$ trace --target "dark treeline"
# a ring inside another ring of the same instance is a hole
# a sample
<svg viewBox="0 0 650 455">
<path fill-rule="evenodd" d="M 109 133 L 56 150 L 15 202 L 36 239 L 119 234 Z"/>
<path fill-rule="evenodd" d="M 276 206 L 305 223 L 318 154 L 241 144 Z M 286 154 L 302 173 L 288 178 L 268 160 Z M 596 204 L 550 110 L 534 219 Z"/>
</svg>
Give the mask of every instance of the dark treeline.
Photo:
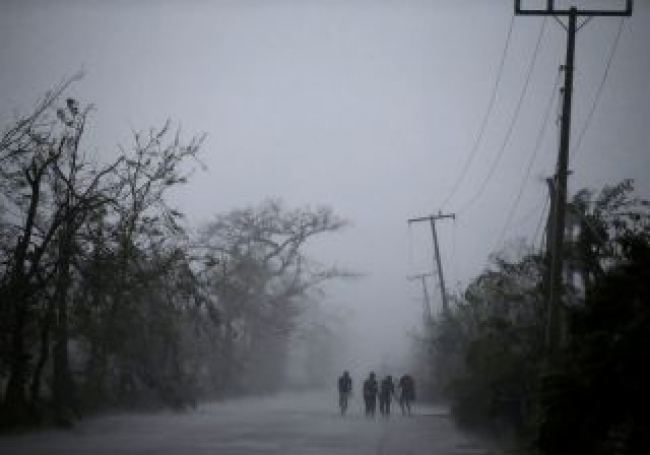
<svg viewBox="0 0 650 455">
<path fill-rule="evenodd" d="M 184 408 L 197 400 L 241 393 L 261 393 L 277 390 L 284 376 L 290 338 L 300 335 L 301 316 L 306 312 L 314 325 L 313 291 L 324 281 L 344 274 L 309 260 L 303 253 L 305 243 L 315 236 L 342 228 L 346 224 L 326 208 L 288 210 L 277 200 L 215 216 L 195 233 L 183 226 L 183 214 L 165 202 L 170 190 L 185 183 L 202 144 L 202 135 L 185 140 L 168 125 L 133 135 L 131 146 L 120 147 L 115 160 L 104 164 L 90 158 L 83 140 L 92 109 L 64 95 L 73 80 L 66 81 L 47 94 L 30 114 L 16 119 L 0 136 L 0 385 L 2 389 L 0 428 L 54 421 L 66 426 L 84 413 L 107 408 L 160 407 Z M 319 337 L 306 337 L 304 343 L 326 343 L 329 331 L 321 329 Z"/>
<path fill-rule="evenodd" d="M 642 454 L 650 451 L 650 375 L 647 368 L 650 349 L 650 203 L 634 196 L 632 182 L 625 181 L 597 192 L 582 190 L 576 194 L 568 208 L 562 319 L 563 338 L 559 352 L 550 354 L 546 347 L 547 316 L 546 306 L 547 256 L 523 244 L 492 257 L 490 267 L 473 280 L 455 302 L 449 316 L 439 316 L 428 329 L 428 342 L 433 348 L 427 361 L 433 365 L 434 383 L 448 396 L 456 419 L 465 425 L 494 431 L 501 435 L 512 430 L 526 453 L 560 454 Z"/>
</svg>

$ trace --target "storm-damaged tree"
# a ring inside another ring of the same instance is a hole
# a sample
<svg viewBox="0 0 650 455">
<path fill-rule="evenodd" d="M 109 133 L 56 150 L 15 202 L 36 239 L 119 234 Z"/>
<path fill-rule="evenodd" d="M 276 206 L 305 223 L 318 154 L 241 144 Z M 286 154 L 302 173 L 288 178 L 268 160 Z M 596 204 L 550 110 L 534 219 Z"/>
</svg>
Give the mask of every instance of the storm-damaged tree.
<svg viewBox="0 0 650 455">
<path fill-rule="evenodd" d="M 67 275 L 72 237 L 85 216 L 102 200 L 100 183 L 114 166 L 96 172 L 79 153 L 79 145 L 88 111 L 80 112 L 76 102 L 71 99 L 66 100 L 67 108 L 54 112 L 65 90 L 77 77 L 64 81 L 41 100 L 32 114 L 18 120 L 4 134 L 0 143 L 0 160 L 2 176 L 2 197 L 5 208 L 2 219 L 4 232 L 3 255 L 6 260 L 3 264 L 0 292 L 6 327 L 9 337 L 5 359 L 8 363 L 8 378 L 3 403 L 3 414 L 9 423 L 24 423 L 34 417 L 34 405 L 39 396 L 41 372 L 48 352 L 50 324 L 55 323 L 57 338 L 57 347 L 55 355 L 55 396 L 59 404 L 69 400 L 70 383 L 67 372 L 66 339 Z M 41 323 L 41 347 L 31 386 L 32 398 L 28 399 L 26 389 L 33 365 L 31 361 L 33 337 L 27 337 L 28 333 L 36 329 L 37 322 Z"/>
<path fill-rule="evenodd" d="M 42 120 L 65 87 L 58 87 L 53 92 L 49 93 L 40 101 L 32 114 L 16 121 L 14 125 L 5 132 L 0 142 L 0 164 L 3 210 L 2 214 L 3 234 L 3 254 L 2 275 L 0 283 L 0 304 L 2 308 L 3 360 L 8 378 L 5 388 L 2 405 L 3 425 L 10 420 L 25 422 L 31 418 L 26 391 L 29 360 L 25 337 L 26 328 L 30 325 L 32 317 L 30 306 L 40 288 L 36 284 L 36 276 L 44 253 L 56 230 L 56 224 L 42 236 L 37 224 L 46 173 L 59 154 L 55 139 L 48 128 L 41 128 Z M 19 211 L 15 214 L 11 211 L 15 209 Z"/>
<path fill-rule="evenodd" d="M 142 341 L 136 337 L 157 313 L 151 310 L 135 327 L 128 317 L 151 301 L 142 297 L 153 281 L 163 282 L 172 275 L 185 276 L 180 271 L 189 270 L 181 242 L 182 230 L 176 220 L 182 215 L 166 206 L 163 196 L 168 189 L 183 182 L 181 164 L 197 153 L 202 137 L 193 138 L 187 145 L 181 143 L 179 134 L 168 141 L 169 124 L 145 137 L 136 133 L 134 151 L 122 153 L 113 163 L 99 167 L 88 160 L 80 147 L 90 108 L 83 108 L 71 97 L 62 102 L 63 94 L 77 76 L 61 83 L 40 101 L 31 115 L 18 119 L 3 135 L 0 141 L 0 256 L 2 260 L 0 272 L 0 382 L 5 388 L 2 404 L 2 425 L 25 424 L 37 418 L 41 405 L 42 380 L 47 366 L 52 365 L 50 397 L 55 418 L 66 424 L 77 407 L 68 351 L 73 340 L 76 346 L 92 345 L 91 352 L 105 354 L 97 345 L 105 346 L 122 367 L 119 371 L 128 376 L 124 353 L 126 345 L 135 346 Z M 97 355 L 88 364 L 106 366 L 107 356 Z M 170 292 L 172 279 L 168 287 L 152 296 L 178 296 L 179 292 Z M 111 369 L 98 367 L 83 379 L 102 373 Z"/>
<path fill-rule="evenodd" d="M 607 454 L 627 454 L 646 453 L 649 448 L 647 408 L 650 403 L 650 394 L 647 386 L 649 378 L 645 368 L 646 354 L 650 346 L 650 292 L 648 287 L 650 256 L 650 202 L 634 195 L 632 182 L 626 180 L 616 185 L 605 187 L 598 192 L 583 190 L 574 197 L 571 209 L 578 217 L 579 233 L 570 250 L 581 280 L 582 301 L 568 309 L 569 317 L 567 346 L 550 363 L 539 402 L 538 443 L 543 453 L 568 453 L 578 451 Z"/>
<path fill-rule="evenodd" d="M 450 390 L 455 416 L 465 423 L 494 428 L 496 422 L 512 423 L 528 443 L 542 449 L 544 453 L 570 453 L 581 452 L 610 454 L 647 452 L 645 405 L 649 397 L 642 353 L 648 350 L 648 308 L 647 265 L 650 234 L 650 203 L 633 195 L 633 186 L 629 180 L 596 192 L 588 190 L 578 192 L 569 208 L 574 224 L 566 248 L 567 278 L 580 277 L 567 281 L 564 291 L 565 312 L 569 315 L 564 348 L 553 357 L 546 357 L 544 347 L 545 318 L 543 291 L 544 262 L 540 256 L 525 252 L 511 259 L 496 256 L 491 267 L 472 281 L 447 320 L 440 321 L 433 341 L 453 341 L 435 345 L 440 356 L 449 355 L 445 347 L 454 346 L 457 357 L 462 359 L 462 368 L 451 372 Z"/>
<path fill-rule="evenodd" d="M 75 100 L 67 98 L 66 107 L 57 109 L 57 118 L 63 126 L 61 134 L 61 159 L 54 162 L 49 183 L 53 206 L 56 207 L 56 215 L 61 221 L 52 244 L 53 276 L 51 306 L 47 311 L 42 330 L 46 333 L 50 315 L 53 316 L 54 337 L 52 387 L 52 401 L 55 418 L 61 423 L 67 423 L 72 412 L 78 413 L 73 380 L 70 370 L 69 357 L 69 311 L 73 281 L 71 276 L 77 253 L 80 251 L 79 232 L 88 218 L 114 201 L 115 196 L 110 180 L 113 172 L 121 162 L 121 158 L 113 163 L 98 169 L 88 162 L 85 155 L 79 148 L 91 106 L 81 109 Z M 34 375 L 33 386 L 34 393 L 39 389 L 40 373 Z M 45 359 L 39 359 L 38 366 L 42 368 Z M 40 352 L 45 353 L 45 342 Z"/>
<path fill-rule="evenodd" d="M 206 275 L 207 289 L 216 295 L 218 308 L 222 316 L 223 329 L 220 347 L 221 376 L 222 388 L 262 392 L 276 390 L 283 377 L 289 339 L 309 294 L 326 280 L 350 275 L 335 268 L 323 267 L 307 258 L 303 252 L 305 244 L 316 235 L 341 229 L 346 223 L 327 208 L 286 210 L 279 201 L 269 200 L 259 206 L 238 210 L 219 216 L 203 228 L 200 243 L 207 266 Z"/>
<path fill-rule="evenodd" d="M 348 274 L 319 265 L 305 257 L 304 247 L 315 235 L 340 229 L 345 223 L 325 208 L 288 210 L 271 200 L 256 208 L 231 211 L 208 224 L 198 242 L 187 234 L 181 223 L 182 214 L 167 204 L 168 191 L 184 183 L 204 137 L 196 136 L 186 142 L 166 124 L 162 128 L 134 134 L 132 147 L 120 148 L 116 160 L 101 166 L 87 158 L 83 139 L 91 109 L 62 94 L 76 78 L 71 78 L 46 95 L 31 115 L 17 120 L 0 138 L 0 385 L 4 390 L 0 426 L 26 424 L 42 416 L 68 425 L 77 411 L 117 406 L 163 405 L 181 408 L 218 389 L 232 391 L 237 382 L 243 391 L 274 389 L 283 375 L 288 343 L 304 309 L 311 304 L 322 281 Z"/>
<path fill-rule="evenodd" d="M 492 256 L 491 267 L 471 282 L 447 319 L 436 322 L 434 344 L 437 358 L 455 354 L 454 368 L 444 372 L 452 399 L 452 408 L 457 419 L 465 424 L 483 426 L 493 425 L 494 430 L 504 426 L 514 426 L 521 430 L 527 423 L 528 414 L 532 406 L 531 396 L 536 384 L 536 368 L 543 349 L 543 296 L 541 286 L 543 262 L 540 256 L 520 247 L 513 255 L 504 253 Z"/>
<path fill-rule="evenodd" d="M 650 229 L 649 202 L 634 195 L 634 186 L 632 180 L 625 180 L 613 186 L 606 186 L 597 192 L 589 189 L 582 189 L 573 197 L 569 207 L 569 212 L 575 221 L 578 233 L 568 247 L 568 255 L 581 280 L 580 286 L 584 294 L 588 293 L 604 275 L 608 267 L 615 263 L 622 253 L 621 239 L 646 232 Z"/>
<path fill-rule="evenodd" d="M 144 133 L 134 133 L 133 151 L 124 152 L 124 159 L 114 171 L 114 185 L 116 196 L 108 211 L 93 221 L 93 227 L 87 231 L 92 253 L 87 257 L 83 275 L 86 285 L 83 297 L 89 307 L 79 312 L 83 322 L 81 329 L 88 344 L 88 356 L 85 371 L 88 396 L 95 395 L 88 404 L 92 407 L 107 400 L 113 404 L 136 405 L 143 390 L 160 390 L 163 375 L 156 368 L 167 362 L 180 362 L 180 358 L 162 359 L 171 350 L 178 350 L 177 320 L 181 317 L 179 312 L 184 303 L 177 300 L 179 289 L 187 289 L 178 279 L 193 279 L 189 268 L 184 229 L 179 223 L 182 214 L 168 205 L 165 198 L 171 188 L 186 182 L 184 163 L 195 158 L 204 136 L 197 136 L 184 143 L 178 131 L 169 139 L 171 126 L 168 121 L 162 128 Z M 161 349 L 154 349 L 157 342 Z"/>
</svg>

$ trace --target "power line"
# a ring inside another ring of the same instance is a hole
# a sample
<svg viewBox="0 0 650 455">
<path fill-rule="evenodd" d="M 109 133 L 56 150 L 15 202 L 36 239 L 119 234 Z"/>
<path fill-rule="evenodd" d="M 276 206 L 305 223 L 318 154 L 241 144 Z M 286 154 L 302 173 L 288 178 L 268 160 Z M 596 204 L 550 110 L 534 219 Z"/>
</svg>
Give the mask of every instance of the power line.
<svg viewBox="0 0 650 455">
<path fill-rule="evenodd" d="M 510 22 L 505 44 L 501 57 L 489 102 L 480 126 L 478 134 L 475 140 L 470 153 L 462 168 L 461 173 L 452 188 L 452 189 L 441 205 L 444 208 L 453 197 L 464 179 L 475 157 L 484 136 L 489 118 L 495 103 L 496 97 L 502 76 L 506 58 L 510 45 L 515 16 L 513 15 Z"/>
<path fill-rule="evenodd" d="M 533 54 L 527 72 L 524 86 L 523 87 L 508 128 L 506 135 L 498 152 L 492 163 L 487 175 L 483 181 L 479 189 L 469 201 L 457 212 L 462 214 L 468 210 L 478 199 L 482 195 L 499 163 L 508 144 L 513 132 L 518 119 L 521 108 L 527 92 L 535 65 L 537 61 L 537 57 L 540 49 L 547 21 L 546 18 L 541 25 Z"/>
<path fill-rule="evenodd" d="M 625 24 L 625 18 L 623 17 L 620 21 L 608 58 L 605 71 L 601 80 L 587 116 L 585 122 L 582 127 L 575 144 L 573 154 L 575 158 L 583 142 L 586 132 L 587 131 L 601 97 L 602 93 L 612 65 Z"/>
<path fill-rule="evenodd" d="M 519 204 L 530 175 L 532 168 L 542 144 L 547 130 L 548 123 L 559 84 L 560 74 L 558 73 L 556 77 L 548 103 L 545 109 L 542 125 L 537 135 L 535 145 L 530 156 L 526 169 L 526 171 L 520 184 L 518 192 L 514 202 L 509 212 L 503 227 L 497 241 L 497 246 L 501 243 L 507 231 Z"/>
<path fill-rule="evenodd" d="M 527 222 L 534 215 L 541 209 L 545 202 L 546 198 L 546 195 L 544 198 L 539 201 L 539 203 L 535 204 L 528 212 L 513 223 L 511 224 L 514 226 L 520 226 Z"/>
</svg>

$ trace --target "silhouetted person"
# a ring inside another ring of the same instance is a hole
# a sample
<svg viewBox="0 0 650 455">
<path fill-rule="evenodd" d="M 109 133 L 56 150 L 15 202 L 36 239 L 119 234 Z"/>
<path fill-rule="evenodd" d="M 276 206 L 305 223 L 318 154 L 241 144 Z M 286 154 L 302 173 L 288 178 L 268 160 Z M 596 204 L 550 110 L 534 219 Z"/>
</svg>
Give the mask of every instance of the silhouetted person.
<svg viewBox="0 0 650 455">
<path fill-rule="evenodd" d="M 345 414 L 348 406 L 348 399 L 351 394 L 352 390 L 352 380 L 348 372 L 349 371 L 345 371 L 342 376 L 339 377 L 338 381 L 339 403 L 341 414 Z"/>
<path fill-rule="evenodd" d="M 395 393 L 395 386 L 393 382 L 392 378 L 389 374 L 381 381 L 379 397 L 380 411 L 382 415 L 386 416 L 390 416 L 390 407 L 392 399 Z"/>
<path fill-rule="evenodd" d="M 366 416 L 374 417 L 376 410 L 376 402 L 378 391 L 378 385 L 375 376 L 374 372 L 371 372 L 368 378 L 364 381 L 363 388 L 363 394 L 365 405 L 365 410 Z"/>
<path fill-rule="evenodd" d="M 399 402 L 403 414 L 411 414 L 411 403 L 415 398 L 415 386 L 413 378 L 410 375 L 406 374 L 400 378 L 398 385 L 400 392 Z"/>
</svg>

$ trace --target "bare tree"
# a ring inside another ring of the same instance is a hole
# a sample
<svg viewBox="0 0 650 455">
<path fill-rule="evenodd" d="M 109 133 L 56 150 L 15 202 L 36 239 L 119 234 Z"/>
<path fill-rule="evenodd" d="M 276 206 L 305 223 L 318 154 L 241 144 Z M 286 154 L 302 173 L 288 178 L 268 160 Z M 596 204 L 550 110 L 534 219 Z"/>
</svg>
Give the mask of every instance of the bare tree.
<svg viewBox="0 0 650 455">
<path fill-rule="evenodd" d="M 329 208 L 287 210 L 277 200 L 269 200 L 259 206 L 234 211 L 218 217 L 204 227 L 200 242 L 208 268 L 208 287 L 214 294 L 223 319 L 224 329 L 221 354 L 227 376 L 238 375 L 240 385 L 262 390 L 277 387 L 281 378 L 290 335 L 309 293 L 325 280 L 351 275 L 344 271 L 329 267 L 323 267 L 310 260 L 303 253 L 304 246 L 312 238 L 327 232 L 335 232 L 346 225 L 345 221 L 335 216 Z M 248 370 L 257 374 L 243 374 Z"/>
<path fill-rule="evenodd" d="M 8 233 L 7 242 L 3 247 L 5 260 L 0 281 L 0 297 L 7 320 L 9 337 L 8 350 L 9 378 L 7 382 L 3 406 L 7 415 L 19 422 L 27 421 L 30 417 L 25 388 L 28 374 L 29 357 L 25 344 L 25 329 L 33 322 L 31 312 L 37 293 L 42 290 L 40 277 L 47 273 L 42 266 L 43 259 L 63 221 L 60 213 L 53 209 L 47 187 L 47 181 L 54 169 L 56 163 L 64 155 L 67 139 L 59 134 L 59 120 L 52 117 L 52 108 L 72 81 L 68 80 L 58 86 L 40 101 L 32 114 L 16 121 L 14 125 L 5 132 L 0 142 L 0 158 L 2 177 L 2 199 L 5 207 L 2 230 Z"/>
<path fill-rule="evenodd" d="M 129 302 L 128 293 L 142 287 L 147 278 L 141 271 L 147 267 L 150 280 L 165 275 L 183 258 L 171 240 L 184 232 L 177 221 L 182 215 L 164 202 L 164 195 L 169 188 L 186 180 L 180 167 L 187 158 L 195 157 L 203 137 L 195 137 L 187 144 L 182 144 L 179 132 L 168 142 L 169 123 L 159 130 L 152 130 L 148 137 L 135 133 L 134 149 L 107 165 L 99 166 L 88 159 L 80 145 L 92 107 L 82 107 L 72 98 L 63 99 L 63 93 L 78 76 L 59 85 L 39 102 L 31 115 L 17 120 L 0 138 L 0 229 L 1 237 L 0 300 L 3 334 L 0 374 L 7 377 L 3 405 L 3 424 L 21 424 L 34 420 L 39 403 L 43 371 L 48 362 L 53 341 L 51 394 L 54 414 L 59 422 L 68 423 L 77 410 L 73 377 L 70 371 L 69 346 L 70 311 L 77 288 L 84 285 L 80 271 L 89 254 L 95 258 L 113 257 L 117 272 L 113 283 L 118 286 L 110 293 L 103 289 L 102 303 L 111 302 L 104 326 L 119 327 L 111 317 L 121 318 Z M 101 230 L 100 238 L 87 237 L 94 227 Z M 147 256 L 147 266 L 138 265 L 138 258 Z M 31 396 L 27 396 L 27 386 L 31 378 Z M 136 275 L 140 283 L 132 281 Z"/>
</svg>

